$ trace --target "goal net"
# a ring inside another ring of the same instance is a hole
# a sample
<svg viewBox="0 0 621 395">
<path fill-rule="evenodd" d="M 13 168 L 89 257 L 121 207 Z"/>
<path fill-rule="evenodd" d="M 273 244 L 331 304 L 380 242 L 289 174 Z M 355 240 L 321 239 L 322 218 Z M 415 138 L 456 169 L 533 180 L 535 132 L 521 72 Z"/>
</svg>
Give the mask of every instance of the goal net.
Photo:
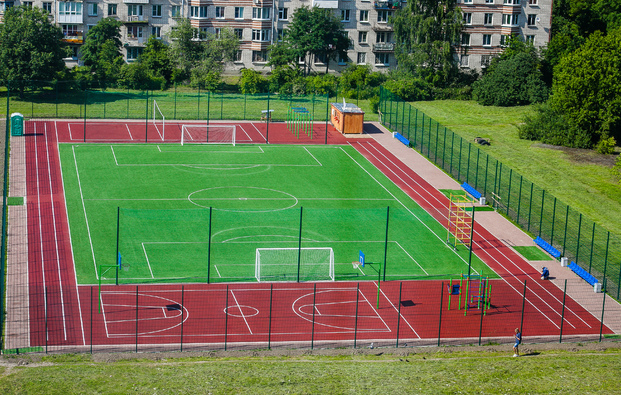
<svg viewBox="0 0 621 395">
<path fill-rule="evenodd" d="M 256 253 L 255 276 L 258 282 L 271 281 L 312 281 L 334 281 L 334 254 L 332 248 L 326 247 L 319 248 L 257 248 Z"/>
<path fill-rule="evenodd" d="M 182 125 L 181 141 L 181 145 L 188 144 L 230 144 L 235 145 L 236 127 L 235 125 L 200 125 Z"/>
</svg>

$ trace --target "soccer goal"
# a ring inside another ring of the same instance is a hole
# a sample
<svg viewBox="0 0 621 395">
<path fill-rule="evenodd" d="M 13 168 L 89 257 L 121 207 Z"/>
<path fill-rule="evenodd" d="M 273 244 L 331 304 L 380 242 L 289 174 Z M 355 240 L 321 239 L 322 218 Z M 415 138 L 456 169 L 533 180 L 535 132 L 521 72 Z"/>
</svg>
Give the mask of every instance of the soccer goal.
<svg viewBox="0 0 621 395">
<path fill-rule="evenodd" d="M 230 144 L 235 145 L 236 129 L 236 125 L 220 125 L 216 124 L 204 125 L 197 125 L 182 125 L 181 141 L 181 145 L 188 144 Z"/>
<path fill-rule="evenodd" d="M 334 254 L 332 248 L 326 247 L 319 247 L 317 248 L 257 248 L 256 253 L 255 276 L 258 282 L 295 281 L 335 281 L 334 266 Z"/>
<path fill-rule="evenodd" d="M 162 141 L 166 140 L 165 139 L 165 117 L 160 109 L 158 104 L 155 99 L 153 102 L 153 124 L 158 134 Z"/>
</svg>

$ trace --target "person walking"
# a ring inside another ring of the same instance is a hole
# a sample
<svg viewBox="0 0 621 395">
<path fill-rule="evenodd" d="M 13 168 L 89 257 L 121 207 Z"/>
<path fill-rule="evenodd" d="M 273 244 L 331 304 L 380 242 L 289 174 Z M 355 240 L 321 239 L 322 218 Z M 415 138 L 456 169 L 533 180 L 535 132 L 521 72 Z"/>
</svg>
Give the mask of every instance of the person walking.
<svg viewBox="0 0 621 395">
<path fill-rule="evenodd" d="M 515 331 L 515 343 L 513 347 L 514 353 L 513 357 L 519 357 L 519 346 L 522 340 L 520 328 L 516 328 Z"/>
</svg>

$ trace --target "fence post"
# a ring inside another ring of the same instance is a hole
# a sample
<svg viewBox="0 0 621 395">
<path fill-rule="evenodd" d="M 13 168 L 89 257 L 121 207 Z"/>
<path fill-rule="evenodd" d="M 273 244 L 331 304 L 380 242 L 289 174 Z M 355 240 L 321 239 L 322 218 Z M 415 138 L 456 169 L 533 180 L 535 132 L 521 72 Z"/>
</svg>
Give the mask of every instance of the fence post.
<svg viewBox="0 0 621 395">
<path fill-rule="evenodd" d="M 398 311 L 396 335 L 396 343 L 395 347 L 398 348 L 399 346 L 399 336 L 400 320 L 401 316 L 400 312 L 401 308 L 402 286 L 402 282 L 400 282 L 399 290 L 398 307 Z"/>
<path fill-rule="evenodd" d="M 385 280 L 386 274 L 387 252 L 388 240 L 389 225 L 390 211 L 390 206 L 387 206 L 386 221 L 385 243 L 384 255 L 383 270 L 383 276 L 382 281 L 387 281 Z M 378 290 L 379 288 L 379 282 L 378 284 Z"/>
<path fill-rule="evenodd" d="M 146 93 L 145 108 L 145 143 L 149 142 L 148 141 L 148 133 L 149 113 L 149 92 L 147 89 Z"/>
<path fill-rule="evenodd" d="M 209 210 L 209 215 L 208 236 L 208 243 L 207 270 L 207 282 L 209 285 L 210 281 L 210 266 L 211 248 L 212 218 L 212 208 L 210 205 Z"/>
<path fill-rule="evenodd" d="M 228 283 L 226 287 L 225 308 L 225 331 L 224 348 L 225 352 L 227 350 L 228 330 L 228 312 L 227 310 L 229 305 L 228 301 L 229 295 L 229 287 Z"/>
<path fill-rule="evenodd" d="M 472 144 L 468 143 L 468 150 L 467 163 L 466 178 L 466 182 L 469 183 L 470 183 L 469 174 L 470 165 L 471 153 L 471 145 Z"/>
<path fill-rule="evenodd" d="M 297 283 L 301 282 L 300 281 L 300 277 L 301 257 L 301 246 L 302 230 L 303 212 L 303 208 L 301 205 L 300 210 L 299 232 L 298 241 L 298 247 L 297 268 Z"/>
<path fill-rule="evenodd" d="M 45 286 L 44 291 L 44 303 L 45 323 L 45 352 L 47 355 L 48 351 L 48 290 L 47 286 Z"/>
<path fill-rule="evenodd" d="M 441 288 L 440 307 L 439 319 L 438 330 L 438 339 L 437 344 L 438 348 L 440 346 L 441 336 L 441 326 L 442 318 L 443 302 L 444 282 L 441 283 Z"/>
<path fill-rule="evenodd" d="M 90 354 L 94 353 L 93 352 L 93 286 L 91 286 L 90 289 Z"/>
<path fill-rule="evenodd" d="M 480 326 L 478 343 L 479 347 L 481 345 L 482 333 L 483 318 L 485 314 L 484 315 L 485 309 L 485 302 L 483 302 L 483 304 L 481 307 L 481 311 Z M 488 297 L 487 293 L 485 296 Z M 487 292 L 487 291 L 488 290 L 484 291 Z"/>
<path fill-rule="evenodd" d="M 563 302 L 562 307 L 561 321 L 560 330 L 560 334 L 559 343 L 562 343 L 563 328 L 564 318 L 564 314 L 566 298 L 567 279 L 565 279 L 564 286 Z"/>
<path fill-rule="evenodd" d="M 592 263 L 593 259 L 594 240 L 595 238 L 595 222 L 593 222 L 592 232 L 591 243 L 590 253 L 589 264 L 589 274 L 591 274 Z M 604 279 L 605 277 L 605 272 L 604 274 Z M 606 261 L 605 264 L 606 266 Z"/>
<path fill-rule="evenodd" d="M 177 84 L 175 81 L 174 86 L 174 117 L 173 117 L 176 121 L 177 117 Z"/>
<path fill-rule="evenodd" d="M 445 170 L 445 165 L 446 147 L 446 135 L 447 129 L 445 126 L 444 128 L 443 143 L 442 162 L 442 170 Z"/>
<path fill-rule="evenodd" d="M 542 190 L 542 195 L 541 208 L 539 226 L 539 230 L 538 235 L 541 236 L 542 230 L 543 217 L 544 213 L 545 197 L 545 190 Z"/>
<path fill-rule="evenodd" d="M 316 300 L 316 283 L 314 283 L 313 294 L 313 307 L 312 324 L 311 343 L 311 350 L 314 349 L 314 328 L 315 320 Z"/>
<path fill-rule="evenodd" d="M 272 317 L 272 313 L 273 293 L 273 283 L 271 283 L 270 286 L 270 291 L 269 308 L 269 312 L 268 333 L 268 350 L 271 350 L 271 335 Z"/>
<path fill-rule="evenodd" d="M 359 295 L 359 283 L 357 283 L 356 294 L 356 301 L 355 316 L 354 335 L 354 349 L 356 349 L 357 337 L 357 333 L 358 315 Z"/>
<path fill-rule="evenodd" d="M 138 298 L 139 300 L 138 286 L 136 286 L 136 290 L 135 315 L 135 351 L 137 354 L 138 350 L 138 314 L 139 316 L 138 309 Z"/>
<path fill-rule="evenodd" d="M 181 319 L 180 332 L 181 330 L 180 339 L 180 351 L 183 352 L 183 339 L 184 319 L 184 285 L 182 285 L 181 292 L 182 290 L 181 300 L 181 304 L 180 308 L 181 312 Z"/>
<path fill-rule="evenodd" d="M 88 95 L 88 91 L 89 90 L 85 89 L 84 94 L 84 113 L 83 132 L 83 142 L 86 142 L 87 119 L 87 111 Z"/>
<path fill-rule="evenodd" d="M 411 112 L 412 106 L 410 105 L 407 107 L 409 108 L 408 113 L 408 119 L 407 136 L 408 140 L 410 140 L 410 136 L 411 120 Z"/>
<path fill-rule="evenodd" d="M 603 341 L 602 340 L 602 337 L 604 321 L 605 304 L 606 298 L 606 290 L 605 290 L 607 282 L 607 280 L 604 276 L 603 283 L 602 292 L 603 296 L 602 307 L 602 312 L 600 324 L 600 331 L 599 342 Z"/>
<path fill-rule="evenodd" d="M 201 91 L 200 82 L 198 85 L 197 106 L 197 115 L 196 119 L 200 120 L 200 89 Z"/>
</svg>

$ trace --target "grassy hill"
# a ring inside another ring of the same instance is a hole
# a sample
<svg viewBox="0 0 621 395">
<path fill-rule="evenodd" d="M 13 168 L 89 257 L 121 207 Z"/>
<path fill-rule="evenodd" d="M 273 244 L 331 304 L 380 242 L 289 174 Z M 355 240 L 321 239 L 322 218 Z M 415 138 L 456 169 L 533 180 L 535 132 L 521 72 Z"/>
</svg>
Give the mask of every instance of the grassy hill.
<svg viewBox="0 0 621 395">
<path fill-rule="evenodd" d="M 521 123 L 524 116 L 533 110 L 529 106 L 508 108 L 479 106 L 475 101 L 438 100 L 412 103 L 415 107 L 469 141 L 478 136 L 491 139 L 491 146 L 482 148 L 502 162 L 517 171 L 529 180 L 542 187 L 559 199 L 613 233 L 621 236 L 621 186 L 613 176 L 611 170 L 620 150 L 618 146 L 616 155 L 602 155 L 590 150 L 572 149 L 544 145 L 537 142 L 519 139 L 517 126 Z"/>
</svg>

